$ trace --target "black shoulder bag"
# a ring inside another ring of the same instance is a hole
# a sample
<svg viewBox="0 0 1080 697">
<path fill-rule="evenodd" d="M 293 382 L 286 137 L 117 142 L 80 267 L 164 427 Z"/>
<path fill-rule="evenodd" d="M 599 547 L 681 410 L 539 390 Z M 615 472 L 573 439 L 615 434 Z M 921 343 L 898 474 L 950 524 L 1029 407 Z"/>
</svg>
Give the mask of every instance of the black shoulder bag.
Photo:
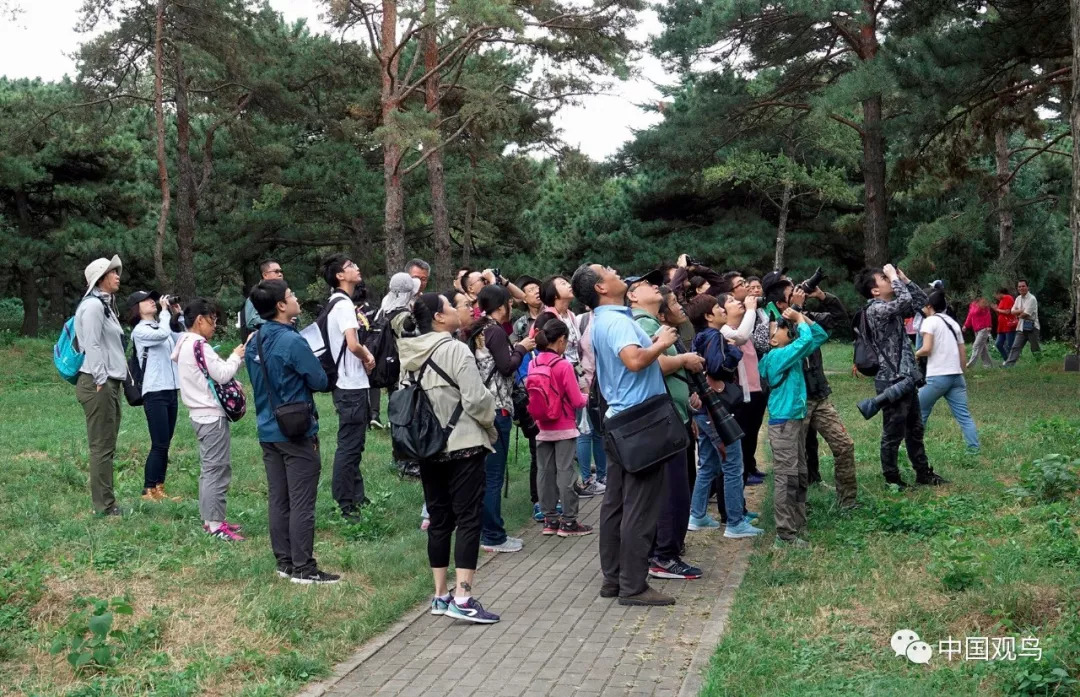
<svg viewBox="0 0 1080 697">
<path fill-rule="evenodd" d="M 135 407 L 142 406 L 144 402 L 142 388 L 147 362 L 149 347 L 145 347 L 142 353 L 141 362 L 137 362 L 136 357 L 135 343 L 133 338 L 132 343 L 132 353 L 128 361 L 128 373 L 123 383 L 123 389 L 126 400 L 130 406 Z"/>
<path fill-rule="evenodd" d="M 256 330 L 257 354 L 273 414 L 280 430 L 285 437 L 293 441 L 304 439 L 312 424 L 312 403 L 305 400 L 279 404 L 270 381 L 263 355 L 261 330 Z"/>
</svg>

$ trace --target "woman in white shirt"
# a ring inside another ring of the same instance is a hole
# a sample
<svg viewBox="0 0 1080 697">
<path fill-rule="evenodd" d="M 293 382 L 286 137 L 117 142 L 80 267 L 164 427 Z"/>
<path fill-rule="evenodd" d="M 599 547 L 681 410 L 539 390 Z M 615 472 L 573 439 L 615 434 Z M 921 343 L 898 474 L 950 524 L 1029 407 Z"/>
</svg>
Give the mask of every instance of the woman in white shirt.
<svg viewBox="0 0 1080 697">
<path fill-rule="evenodd" d="M 927 357 L 926 384 L 918 391 L 922 420 L 925 425 L 935 403 L 944 396 L 954 417 L 962 431 L 970 454 L 979 452 L 979 442 L 975 424 L 969 409 L 966 382 L 963 376 L 966 354 L 961 328 L 955 320 L 944 313 L 947 304 L 944 292 L 937 290 L 929 294 L 929 304 L 922 309 L 925 317 L 920 327 L 921 347 L 915 352 L 917 357 Z"/>
<path fill-rule="evenodd" d="M 176 364 L 171 360 L 171 355 L 182 330 L 181 326 L 170 326 L 175 323 L 168 296 L 161 296 L 155 291 L 139 291 L 129 296 L 127 303 L 129 325 L 133 327 L 131 336 L 137 360 L 141 366 L 145 363 L 142 380 L 143 406 L 151 439 L 151 446 L 144 465 L 143 499 L 156 502 L 169 498 L 164 489 L 170 446 L 177 421 L 179 377 Z"/>
</svg>

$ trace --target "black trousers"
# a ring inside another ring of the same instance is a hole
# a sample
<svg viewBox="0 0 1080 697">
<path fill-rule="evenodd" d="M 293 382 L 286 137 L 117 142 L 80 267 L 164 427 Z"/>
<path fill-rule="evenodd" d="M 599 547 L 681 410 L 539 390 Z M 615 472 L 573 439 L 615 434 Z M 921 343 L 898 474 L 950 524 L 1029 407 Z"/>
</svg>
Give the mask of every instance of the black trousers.
<svg viewBox="0 0 1080 697">
<path fill-rule="evenodd" d="M 750 401 L 741 403 L 733 414 L 736 421 L 745 433 L 742 444 L 744 467 L 743 472 L 744 484 L 750 475 L 760 474 L 756 459 L 759 432 L 760 432 L 767 406 L 767 399 L 764 392 L 750 392 L 751 397 Z"/>
<path fill-rule="evenodd" d="M 175 430 L 178 410 L 177 390 L 163 390 L 146 393 L 143 397 L 144 401 L 143 405 L 151 441 L 151 447 L 144 464 L 144 489 L 149 489 L 165 482 L 171 441 Z"/>
<path fill-rule="evenodd" d="M 537 455 L 537 445 L 535 437 L 529 437 L 528 441 L 530 456 L 530 468 L 529 477 L 531 502 L 535 504 L 539 502 L 538 488 L 537 483 L 538 470 Z"/>
<path fill-rule="evenodd" d="M 662 489 L 662 502 L 658 519 L 656 538 L 652 556 L 667 561 L 680 556 L 685 542 L 690 514 L 690 491 L 687 480 L 686 452 L 684 449 L 665 463 L 666 472 Z"/>
<path fill-rule="evenodd" d="M 379 419 L 381 411 L 381 390 L 377 388 L 371 388 L 368 390 L 369 396 L 369 409 L 370 419 Z"/>
<path fill-rule="evenodd" d="M 805 451 L 808 474 L 808 480 L 810 484 L 821 481 L 819 455 L 819 445 L 817 431 L 810 426 L 806 426 L 806 432 Z"/>
<path fill-rule="evenodd" d="M 279 565 L 291 565 L 297 572 L 316 569 L 316 560 L 313 555 L 315 520 L 315 506 L 321 463 L 318 439 L 314 437 L 292 442 L 260 442 L 267 476 L 269 528 L 272 549 Z"/>
<path fill-rule="evenodd" d="M 924 427 L 922 422 L 917 390 L 897 401 L 886 405 L 882 408 L 883 428 L 880 451 L 883 475 L 887 481 L 896 481 L 900 479 L 900 472 L 898 466 L 898 452 L 901 441 L 905 442 L 908 458 L 918 477 L 928 476 L 934 472 L 928 462 L 924 444 Z M 879 394 L 888 387 L 889 383 L 875 381 L 875 387 Z"/>
<path fill-rule="evenodd" d="M 608 461 L 607 486 L 601 506 L 599 530 L 599 551 L 604 583 L 618 586 L 621 598 L 636 595 L 646 590 L 650 551 L 654 545 L 660 511 L 663 501 L 663 488 L 668 469 L 666 461 L 643 473 L 633 474 L 626 472 L 613 451 L 605 446 Z"/>
<path fill-rule="evenodd" d="M 430 519 L 427 548 L 430 567 L 438 569 L 449 567 L 451 536 L 456 531 L 456 544 L 454 550 L 455 568 L 460 569 L 476 569 L 480 543 L 482 509 L 486 478 L 485 471 L 486 451 L 469 458 L 449 461 L 420 462 L 420 474 L 427 508 Z"/>
<path fill-rule="evenodd" d="M 332 494 L 345 516 L 354 513 L 356 508 L 364 503 L 365 493 L 364 482 L 360 467 L 365 446 L 370 413 L 369 389 L 350 390 L 336 389 L 333 392 L 333 401 L 339 417 L 339 426 L 337 436 L 337 447 L 333 461 L 332 482 Z"/>
</svg>

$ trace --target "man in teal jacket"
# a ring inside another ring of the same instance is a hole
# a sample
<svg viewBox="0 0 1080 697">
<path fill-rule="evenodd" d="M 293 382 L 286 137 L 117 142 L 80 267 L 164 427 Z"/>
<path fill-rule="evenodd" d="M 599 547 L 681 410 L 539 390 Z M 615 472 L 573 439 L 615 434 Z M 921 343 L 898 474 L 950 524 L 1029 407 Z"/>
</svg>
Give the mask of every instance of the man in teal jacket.
<svg viewBox="0 0 1080 697">
<path fill-rule="evenodd" d="M 768 384 L 768 433 L 774 461 L 774 510 L 777 532 L 776 544 L 804 547 L 809 543 L 796 535 L 806 525 L 806 503 L 808 476 L 805 453 L 805 423 L 807 395 L 801 362 L 829 338 L 825 331 L 802 314 L 789 307 L 782 314 L 782 321 L 770 322 L 770 351 L 759 359 L 759 371 L 763 385 Z"/>
<path fill-rule="evenodd" d="M 251 301 L 265 322 L 247 343 L 245 354 L 246 365 L 255 401 L 258 434 L 268 481 L 268 508 L 271 545 L 276 558 L 278 575 L 300 584 L 336 583 L 340 577 L 320 570 L 313 555 L 316 499 L 321 463 L 318 438 L 318 418 L 312 392 L 326 390 L 327 377 L 320 363 L 291 322 L 300 314 L 299 302 L 283 280 L 263 281 L 252 290 Z M 309 427 L 303 436 L 291 440 L 282 433 L 274 413 L 278 406 L 305 401 L 310 409 Z"/>
</svg>

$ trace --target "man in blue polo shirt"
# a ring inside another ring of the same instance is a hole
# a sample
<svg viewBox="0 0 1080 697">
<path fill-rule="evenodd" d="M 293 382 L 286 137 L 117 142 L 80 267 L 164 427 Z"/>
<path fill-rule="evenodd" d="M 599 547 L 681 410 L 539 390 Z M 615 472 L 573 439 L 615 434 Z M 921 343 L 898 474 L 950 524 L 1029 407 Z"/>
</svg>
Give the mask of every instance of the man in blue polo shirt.
<svg viewBox="0 0 1080 697">
<path fill-rule="evenodd" d="M 650 398 L 667 392 L 658 357 L 677 340 L 677 331 L 672 327 L 661 327 L 653 341 L 633 318 L 631 311 L 625 304 L 627 285 L 613 269 L 596 264 L 584 264 L 575 271 L 571 284 L 576 298 L 594 310 L 591 332 L 599 388 L 608 405 L 605 417 L 609 418 Z M 618 596 L 622 605 L 672 605 L 675 599 L 650 587 L 647 582 L 650 552 L 653 546 L 662 501 L 666 463 L 637 474 L 625 472 L 615 453 L 608 449 L 608 483 L 601 509 L 599 547 L 603 577 L 600 595 L 607 598 Z"/>
</svg>

